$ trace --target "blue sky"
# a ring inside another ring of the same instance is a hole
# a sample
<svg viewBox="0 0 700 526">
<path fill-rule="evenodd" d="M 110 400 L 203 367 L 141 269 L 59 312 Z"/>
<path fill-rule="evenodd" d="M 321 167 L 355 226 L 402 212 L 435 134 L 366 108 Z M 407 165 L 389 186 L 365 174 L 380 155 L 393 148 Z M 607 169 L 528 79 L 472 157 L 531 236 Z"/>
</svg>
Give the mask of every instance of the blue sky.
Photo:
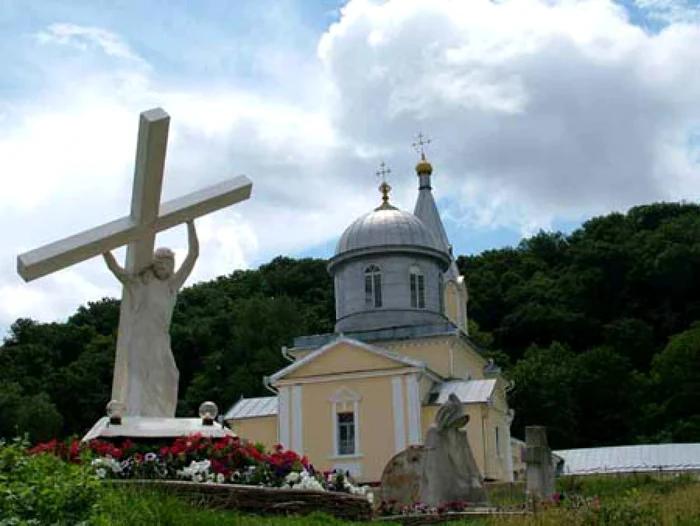
<svg viewBox="0 0 700 526">
<path fill-rule="evenodd" d="M 0 330 L 21 315 L 43 320 L 65 319 L 79 304 L 120 293 L 99 260 L 90 260 L 27 285 L 14 271 L 17 254 L 119 217 L 128 211 L 138 112 L 161 105 L 172 117 L 163 198 L 168 199 L 243 172 L 255 182 L 251 201 L 197 221 L 203 251 L 191 283 L 264 263 L 279 254 L 327 257 L 345 226 L 378 203 L 376 169 L 383 160 L 391 167 L 392 200 L 410 211 L 416 199 L 415 154 L 410 145 L 419 130 L 435 138 L 427 154 L 435 167 L 434 190 L 457 254 L 471 254 L 512 244 L 540 229 L 570 232 L 589 217 L 659 200 L 695 199 L 700 191 L 700 7 L 697 0 L 434 0 L 162 1 L 0 0 L 0 38 L 3 81 L 0 85 L 0 171 L 4 190 L 0 198 L 0 226 L 5 234 L 0 261 Z M 181 256 L 185 249 L 184 229 L 174 229 L 158 238 Z"/>
</svg>

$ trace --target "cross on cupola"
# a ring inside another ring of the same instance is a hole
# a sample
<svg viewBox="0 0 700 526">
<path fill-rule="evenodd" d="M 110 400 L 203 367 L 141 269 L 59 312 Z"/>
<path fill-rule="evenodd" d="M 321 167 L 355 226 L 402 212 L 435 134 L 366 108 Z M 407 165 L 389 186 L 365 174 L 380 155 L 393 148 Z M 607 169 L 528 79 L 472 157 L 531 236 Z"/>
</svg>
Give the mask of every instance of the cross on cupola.
<svg viewBox="0 0 700 526">
<path fill-rule="evenodd" d="M 416 152 L 420 154 L 422 161 L 426 159 L 425 155 L 425 151 L 432 141 L 431 139 L 423 135 L 422 132 L 419 132 L 416 138 L 416 140 L 412 145 Z"/>
<path fill-rule="evenodd" d="M 416 137 L 416 141 L 412 143 L 412 146 L 416 152 L 420 154 L 420 159 L 415 168 L 416 172 L 420 179 L 420 183 L 419 188 L 425 188 L 430 189 L 431 187 L 430 176 L 433 170 L 431 163 L 426 158 L 425 152 L 428 146 L 431 144 L 432 140 L 423 135 L 421 131 Z"/>
<path fill-rule="evenodd" d="M 395 210 L 396 208 L 389 203 L 389 194 L 392 188 L 387 182 L 386 178 L 391 172 L 384 162 L 380 162 L 380 169 L 376 172 L 376 176 L 382 181 L 379 187 L 379 189 L 382 194 L 382 204 L 375 210 Z"/>
</svg>

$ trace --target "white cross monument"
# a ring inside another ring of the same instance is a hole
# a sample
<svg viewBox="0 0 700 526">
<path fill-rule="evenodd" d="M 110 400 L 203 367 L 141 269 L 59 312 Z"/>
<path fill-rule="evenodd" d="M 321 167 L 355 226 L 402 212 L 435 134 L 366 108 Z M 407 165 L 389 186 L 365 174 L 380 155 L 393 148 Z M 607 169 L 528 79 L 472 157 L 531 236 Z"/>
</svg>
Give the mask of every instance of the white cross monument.
<svg viewBox="0 0 700 526">
<path fill-rule="evenodd" d="M 157 108 L 141 113 L 140 118 L 131 209 L 130 215 L 18 256 L 18 272 L 25 281 L 30 281 L 101 254 L 105 255 L 108 267 L 123 284 L 123 288 L 112 393 L 112 398 L 125 406 L 124 416 L 173 418 L 177 402 L 178 372 L 170 348 L 169 326 L 177 292 L 191 271 L 198 254 L 198 247 L 193 219 L 250 198 L 253 183 L 243 175 L 162 204 L 160 200 L 170 118 L 164 110 Z M 174 272 L 174 255 L 167 249 L 159 249 L 154 253 L 155 234 L 183 223 L 188 223 L 190 250 L 179 271 Z M 108 251 L 128 244 L 125 267 L 121 268 Z"/>
</svg>

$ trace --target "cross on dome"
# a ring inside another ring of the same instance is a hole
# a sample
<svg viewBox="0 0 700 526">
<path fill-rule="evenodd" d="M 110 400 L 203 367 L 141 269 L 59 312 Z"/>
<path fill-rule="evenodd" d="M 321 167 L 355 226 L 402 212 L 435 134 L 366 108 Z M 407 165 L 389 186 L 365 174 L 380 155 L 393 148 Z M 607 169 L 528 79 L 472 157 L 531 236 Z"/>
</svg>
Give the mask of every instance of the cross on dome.
<svg viewBox="0 0 700 526">
<path fill-rule="evenodd" d="M 391 170 L 386 166 L 385 162 L 382 161 L 380 164 L 380 168 L 376 173 L 377 177 L 379 177 L 382 181 L 384 184 L 386 181 L 386 176 L 390 174 L 391 174 Z"/>
<path fill-rule="evenodd" d="M 382 179 L 382 181 L 379 187 L 379 190 L 382 194 L 382 203 L 376 210 L 395 210 L 396 208 L 389 203 L 389 194 L 392 188 L 386 181 L 386 176 L 390 174 L 391 170 L 388 168 L 384 162 L 380 162 L 380 169 L 376 172 L 376 176 Z"/>
<path fill-rule="evenodd" d="M 421 132 L 419 132 L 416 138 L 417 140 L 411 144 L 416 152 L 420 154 L 420 160 L 416 166 L 416 171 L 419 176 L 424 175 L 429 176 L 432 172 L 432 166 L 426 159 L 425 151 L 432 141 L 433 140 L 427 137 Z"/>
</svg>

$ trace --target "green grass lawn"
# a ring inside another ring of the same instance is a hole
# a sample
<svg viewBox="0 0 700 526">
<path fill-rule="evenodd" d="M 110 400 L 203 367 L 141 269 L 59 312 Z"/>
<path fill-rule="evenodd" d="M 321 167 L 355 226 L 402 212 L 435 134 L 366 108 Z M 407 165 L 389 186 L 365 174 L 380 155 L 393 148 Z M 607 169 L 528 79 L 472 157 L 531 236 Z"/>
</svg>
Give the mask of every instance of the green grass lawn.
<svg viewBox="0 0 700 526">
<path fill-rule="evenodd" d="M 183 501 L 160 490 L 129 487 L 111 488 L 99 504 L 95 514 L 90 523 L 96 526 L 131 526 L 144 525 L 173 526 L 177 525 L 210 526 L 280 526 L 284 525 L 297 526 L 305 525 L 314 526 L 348 526 L 355 523 L 337 520 L 324 514 L 315 514 L 303 517 L 265 516 L 244 515 L 234 511 L 209 510 Z"/>
<path fill-rule="evenodd" d="M 689 478 L 659 479 L 652 477 L 639 476 L 633 477 L 566 479 L 558 484 L 567 493 L 563 505 L 549 507 L 527 517 L 497 517 L 486 520 L 470 520 L 450 522 L 455 525 L 504 526 L 514 525 L 533 526 L 553 526 L 636 525 L 641 526 L 664 525 L 683 526 L 700 525 L 700 485 Z M 236 512 L 207 510 L 180 500 L 159 490 L 146 490 L 127 487 L 111 489 L 105 493 L 89 523 L 97 525 L 135 526 L 140 524 L 167 525 L 211 525 L 270 526 L 286 525 L 349 526 L 356 523 L 340 521 L 326 515 L 316 514 L 304 517 L 260 516 L 245 515 Z"/>
</svg>

